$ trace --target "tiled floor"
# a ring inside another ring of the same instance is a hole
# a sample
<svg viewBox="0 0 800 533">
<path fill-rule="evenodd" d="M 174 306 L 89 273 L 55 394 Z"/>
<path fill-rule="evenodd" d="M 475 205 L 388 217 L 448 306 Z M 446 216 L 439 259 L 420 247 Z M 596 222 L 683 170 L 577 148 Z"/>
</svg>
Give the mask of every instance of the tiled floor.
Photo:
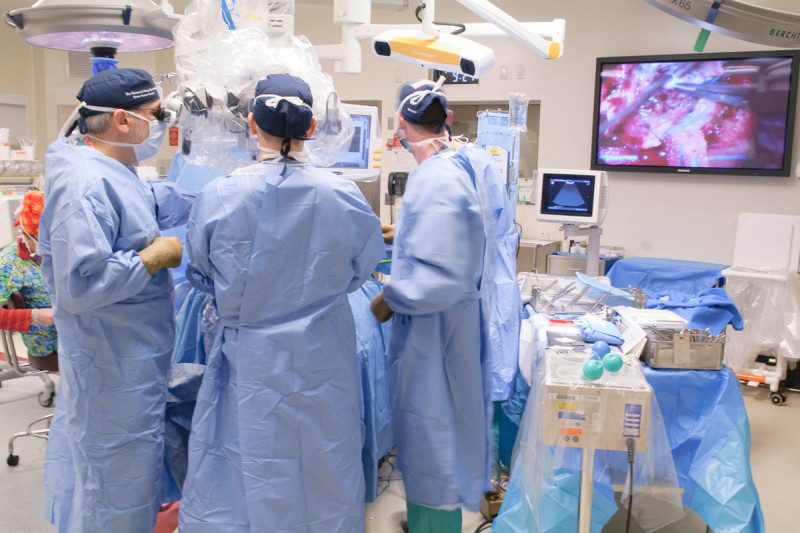
<svg viewBox="0 0 800 533">
<path fill-rule="evenodd" d="M 800 520 L 800 505 L 796 502 L 800 489 L 800 393 L 789 393 L 787 402 L 778 408 L 769 402 L 767 389 L 743 387 L 742 391 L 750 419 L 752 444 L 751 465 L 766 521 L 766 531 L 780 533 L 797 531 Z M 15 441 L 15 454 L 20 455 L 20 464 L 13 468 L 0 464 L 0 530 L 16 533 L 41 533 L 55 530 L 43 520 L 43 466 L 45 442 L 37 439 L 26 438 Z M 52 411 L 39 405 L 36 396 L 42 388 L 42 382 L 34 377 L 5 381 L 0 391 L 0 442 L 6 442 L 11 435 L 23 429 L 31 420 Z M 404 511 L 404 494 L 399 472 L 391 472 L 391 482 L 381 482 L 382 495 L 367 507 L 366 533 L 400 533 L 399 521 Z M 705 533 L 705 525 L 695 514 L 689 511 L 684 519 L 661 530 L 661 533 Z M 484 520 L 479 513 L 464 513 L 462 533 L 473 533 Z M 615 533 L 624 529 L 624 517 L 620 513 L 603 529 L 604 533 Z M 391 469 L 387 464 L 382 470 L 384 478 L 388 477 Z"/>
</svg>

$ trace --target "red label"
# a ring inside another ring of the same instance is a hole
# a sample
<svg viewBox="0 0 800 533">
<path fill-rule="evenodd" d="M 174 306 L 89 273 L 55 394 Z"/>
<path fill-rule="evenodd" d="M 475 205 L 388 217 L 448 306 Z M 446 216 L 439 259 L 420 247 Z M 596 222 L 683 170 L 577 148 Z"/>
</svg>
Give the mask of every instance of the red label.
<svg viewBox="0 0 800 533">
<path fill-rule="evenodd" d="M 179 128 L 175 126 L 170 126 L 168 131 L 169 137 L 169 146 L 179 146 Z"/>
</svg>

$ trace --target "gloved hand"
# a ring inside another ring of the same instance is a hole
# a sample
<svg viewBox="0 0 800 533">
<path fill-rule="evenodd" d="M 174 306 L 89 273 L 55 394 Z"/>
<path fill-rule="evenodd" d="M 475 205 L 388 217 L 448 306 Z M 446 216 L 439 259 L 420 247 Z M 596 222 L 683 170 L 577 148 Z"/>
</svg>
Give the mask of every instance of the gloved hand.
<svg viewBox="0 0 800 533">
<path fill-rule="evenodd" d="M 183 247 L 177 237 L 156 237 L 151 244 L 146 247 L 139 252 L 139 256 L 148 272 L 152 275 L 164 268 L 175 268 L 180 266 Z"/>
<path fill-rule="evenodd" d="M 373 314 L 380 322 L 384 322 L 390 319 L 394 314 L 392 310 L 385 301 L 382 292 L 381 292 L 372 299 L 370 308 Z"/>
<path fill-rule="evenodd" d="M 392 244 L 394 236 L 395 225 L 383 225 L 382 223 L 382 228 L 383 238 L 386 244 Z"/>
</svg>

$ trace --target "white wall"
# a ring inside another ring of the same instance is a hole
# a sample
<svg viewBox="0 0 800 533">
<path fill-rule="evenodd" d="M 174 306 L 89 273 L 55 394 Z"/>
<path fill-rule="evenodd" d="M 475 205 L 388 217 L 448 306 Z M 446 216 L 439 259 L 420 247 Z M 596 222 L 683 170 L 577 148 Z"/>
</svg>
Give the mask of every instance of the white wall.
<svg viewBox="0 0 800 533">
<path fill-rule="evenodd" d="M 674 53 L 691 53 L 699 29 L 650 6 L 643 0 L 495 0 L 496 5 L 522 21 L 545 21 L 563 17 L 567 22 L 565 57 L 554 61 L 544 60 L 511 39 L 482 39 L 483 43 L 494 47 L 498 66 L 507 65 L 510 79 L 500 80 L 499 67 L 484 76 L 478 85 L 446 88 L 452 102 L 504 101 L 510 92 L 523 92 L 541 103 L 539 164 L 543 167 L 589 168 L 595 67 L 595 57 Z M 797 178 L 776 178 L 729 176 L 681 176 L 669 174 L 610 173 L 611 207 L 604 225 L 603 245 L 624 247 L 628 256 L 645 256 L 728 263 L 732 257 L 737 214 L 747 211 L 800 215 L 800 183 Z M 64 52 L 36 51 L 15 46 L 13 51 L 23 56 L 13 63 L 14 81 L 5 72 L 0 83 L 0 92 L 28 94 L 35 108 L 31 118 L 38 136 L 52 140 L 58 128 L 54 116 L 58 103 L 76 103 L 74 96 L 80 85 L 65 79 L 62 67 Z M 332 75 L 343 100 L 381 100 L 383 104 L 383 136 L 387 136 L 387 117 L 393 115 L 396 91 L 400 82 L 429 75 L 427 71 L 409 64 L 374 57 L 367 43 L 362 44 L 363 66 L 361 75 L 336 75 L 331 61 L 323 61 L 323 68 Z M 332 23 L 332 0 L 297 0 L 296 34 L 304 34 L 315 44 L 330 44 L 340 42 L 340 28 Z M 518 218 L 526 238 L 561 238 L 557 226 L 535 221 L 532 207 L 518 206 Z M 124 66 L 142 67 L 152 72 L 165 72 L 168 62 L 164 52 L 126 55 Z M 435 19 L 462 22 L 484 22 L 451 0 L 438 0 Z M 715 34 L 710 37 L 705 51 L 763 50 L 767 48 Z M 372 23 L 416 23 L 412 6 L 404 11 L 373 9 Z M 3 0 L 3 8 L 28 6 L 31 0 Z M 800 130 L 795 134 L 795 167 L 800 161 Z M 182 12 L 189 3 L 185 0 L 172 0 L 177 12 Z M 520 68 L 526 77 L 515 78 Z"/>
<path fill-rule="evenodd" d="M 523 92 L 541 103 L 539 165 L 547 168 L 589 168 L 596 57 L 691 52 L 700 29 L 650 6 L 642 0 L 561 0 L 553 2 L 496 0 L 496 5 L 521 21 L 546 21 L 563 17 L 567 22 L 564 58 L 546 61 L 510 39 L 482 39 L 483 43 L 494 48 L 498 65 L 509 66 L 509 80 L 500 80 L 498 67 L 483 77 L 478 85 L 446 88 L 451 101 L 506 100 L 510 92 Z M 611 190 L 610 209 L 603 228 L 602 246 L 624 246 L 627 256 L 645 256 L 725 263 L 732 260 L 737 215 L 747 211 L 800 215 L 800 183 L 797 178 L 776 178 L 729 176 L 689 176 L 666 174 L 613 172 L 609 174 Z M 384 118 L 393 111 L 397 75 L 402 80 L 428 76 L 425 70 L 411 65 L 375 57 L 364 43 L 362 75 L 334 75 L 336 87 L 344 99 L 384 99 Z M 307 34 L 316 45 L 339 41 L 339 29 L 331 24 L 333 10 L 327 6 L 299 4 L 296 32 Z M 556 225 L 536 222 L 532 206 L 518 206 L 518 218 L 526 238 L 562 238 Z M 706 52 L 769 49 L 762 46 L 713 34 L 708 41 Z M 479 22 L 479 17 L 446 0 L 436 3 L 436 20 Z M 412 7 L 399 13 L 373 9 L 373 23 L 415 23 Z M 794 166 L 800 162 L 800 132 L 796 124 Z M 525 79 L 514 79 L 519 65 L 525 68 Z M 332 63 L 325 61 L 322 66 L 332 72 Z"/>
</svg>

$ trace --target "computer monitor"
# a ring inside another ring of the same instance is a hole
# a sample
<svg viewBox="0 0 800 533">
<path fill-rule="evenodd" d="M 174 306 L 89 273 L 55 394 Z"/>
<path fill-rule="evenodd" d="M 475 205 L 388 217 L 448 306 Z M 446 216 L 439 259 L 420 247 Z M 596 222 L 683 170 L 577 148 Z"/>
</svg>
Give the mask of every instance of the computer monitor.
<svg viewBox="0 0 800 533">
<path fill-rule="evenodd" d="M 339 160 L 327 169 L 336 174 L 357 181 L 370 181 L 379 178 L 381 167 L 381 153 L 380 128 L 377 107 L 348 104 L 342 104 L 343 108 L 350 116 L 355 130 L 348 149 Z"/>
<path fill-rule="evenodd" d="M 537 220 L 557 223 L 598 226 L 603 222 L 607 209 L 608 181 L 605 171 L 539 169 L 536 187 Z"/>
</svg>

